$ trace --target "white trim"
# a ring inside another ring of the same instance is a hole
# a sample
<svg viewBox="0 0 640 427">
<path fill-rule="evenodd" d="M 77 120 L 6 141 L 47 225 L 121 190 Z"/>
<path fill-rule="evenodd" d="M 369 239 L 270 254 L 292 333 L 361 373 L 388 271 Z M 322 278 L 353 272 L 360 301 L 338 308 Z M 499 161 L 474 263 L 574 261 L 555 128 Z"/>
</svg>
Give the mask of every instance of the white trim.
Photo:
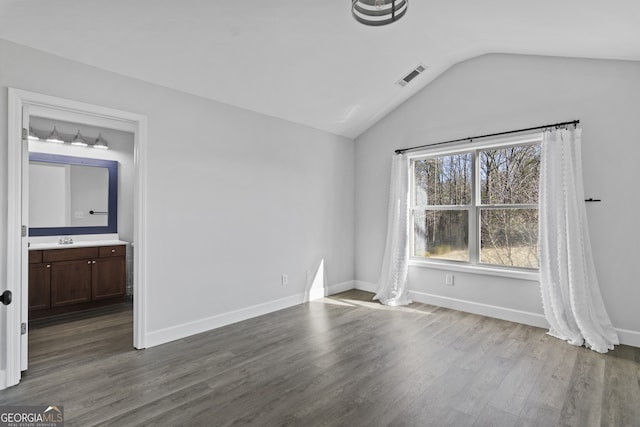
<svg viewBox="0 0 640 427">
<path fill-rule="evenodd" d="M 369 282 L 356 280 L 355 283 L 355 289 L 361 290 L 373 293 L 377 293 L 377 285 Z"/>
<path fill-rule="evenodd" d="M 410 291 L 410 296 L 414 301 L 480 315 L 514 322 L 538 327 L 548 329 L 549 326 L 543 314 L 529 312 L 502 307 L 453 298 L 440 296 L 416 291 Z"/>
<path fill-rule="evenodd" d="M 20 155 L 12 141 L 20 141 L 22 128 L 21 117 L 22 107 L 27 105 L 41 112 L 50 110 L 50 114 L 60 118 L 64 116 L 73 117 L 76 121 L 107 124 L 107 127 L 125 131 L 134 132 L 134 161 L 135 173 L 134 240 L 136 244 L 136 250 L 134 254 L 134 285 L 136 293 L 134 315 L 134 348 L 145 348 L 146 324 L 146 280 L 147 276 L 146 247 L 146 204 L 147 120 L 146 116 L 139 114 L 13 88 L 8 88 L 8 138 L 9 143 L 7 160 L 8 182 L 7 283 L 20 283 L 20 259 L 15 257 L 20 253 L 19 247 L 20 239 L 21 214 L 20 161 Z M 20 372 L 7 348 L 7 364 L 6 383 L 0 383 L 0 387 L 16 384 L 20 378 L 14 378 L 13 372 Z M 7 325 L 7 343 L 15 341 L 15 335 L 19 330 L 15 331 Z M 8 324 L 19 324 L 20 320 L 9 310 Z M 18 293 L 14 292 L 16 307 L 20 301 Z"/>
<path fill-rule="evenodd" d="M 356 289 L 356 283 L 353 279 L 352 281 L 348 281 L 333 285 L 326 288 L 327 292 L 326 295 L 332 295 L 350 290 L 355 289 Z"/>
<path fill-rule="evenodd" d="M 635 331 L 624 329 L 616 328 L 617 333 L 621 344 L 627 345 L 640 348 L 640 331 Z"/>
<path fill-rule="evenodd" d="M 305 299 L 305 293 L 301 293 L 279 299 L 266 302 L 197 320 L 151 332 L 146 335 L 146 341 L 147 347 L 152 347 L 200 333 L 205 332 L 242 321 L 308 302 Z M 309 301 L 324 298 L 324 293 L 330 295 L 354 289 L 355 281 L 348 281 L 317 290 L 325 292 L 312 293 L 314 294 L 309 296 Z"/>
<path fill-rule="evenodd" d="M 9 88 L 8 95 L 8 124 L 7 181 L 8 198 L 7 219 L 7 252 L 6 256 L 7 268 L 6 287 L 13 292 L 13 303 L 3 309 L 6 321 L 4 334 L 5 342 L 1 344 L 4 351 L 2 355 L 5 362 L 4 380 L 0 384 L 0 388 L 5 388 L 17 384 L 20 380 L 20 344 L 21 340 L 19 335 L 21 318 L 22 281 L 21 248 L 22 243 L 21 230 L 21 213 L 22 209 L 21 196 L 21 181 L 22 137 L 21 133 L 22 125 L 22 102 L 17 92 Z"/>
<path fill-rule="evenodd" d="M 147 181 L 147 146 L 148 136 L 146 116 L 139 115 L 136 121 L 137 125 L 134 142 L 134 167 L 135 171 L 134 202 L 134 244 L 135 248 L 133 260 L 134 277 L 133 279 L 134 309 L 133 346 L 138 349 L 146 349 L 147 323 L 147 288 L 147 268 L 148 264 L 147 259 Z"/>
<path fill-rule="evenodd" d="M 306 295 L 304 301 L 304 302 L 317 300 L 320 299 L 324 298 L 328 293 L 328 289 L 322 288 L 318 289 L 313 289 L 309 291 L 308 298 Z"/>
<path fill-rule="evenodd" d="M 441 270 L 456 271 L 464 273 L 485 275 L 511 278 L 539 283 L 539 271 L 511 270 L 505 268 L 493 267 L 486 267 L 479 265 L 473 265 L 464 263 L 448 262 L 442 262 L 422 260 L 411 258 L 409 262 L 409 266 L 414 267 L 436 269 Z"/>
<path fill-rule="evenodd" d="M 266 302 L 197 320 L 151 332 L 146 335 L 146 340 L 147 348 L 155 346 L 221 327 L 280 310 L 304 303 L 304 294 L 297 294 L 288 297 Z"/>
<path fill-rule="evenodd" d="M 505 320 L 548 329 L 549 326 L 543 314 L 529 312 L 502 307 L 435 295 L 416 291 L 409 291 L 411 297 L 414 301 L 447 308 Z M 621 344 L 632 346 L 640 348 L 640 331 L 636 331 L 616 328 L 619 338 Z M 377 285 L 369 282 L 356 280 L 351 282 L 345 282 L 330 288 L 330 290 L 349 283 L 353 284 L 353 288 L 336 289 L 336 293 L 345 291 L 351 289 L 356 289 L 374 293 L 376 292 Z"/>
</svg>

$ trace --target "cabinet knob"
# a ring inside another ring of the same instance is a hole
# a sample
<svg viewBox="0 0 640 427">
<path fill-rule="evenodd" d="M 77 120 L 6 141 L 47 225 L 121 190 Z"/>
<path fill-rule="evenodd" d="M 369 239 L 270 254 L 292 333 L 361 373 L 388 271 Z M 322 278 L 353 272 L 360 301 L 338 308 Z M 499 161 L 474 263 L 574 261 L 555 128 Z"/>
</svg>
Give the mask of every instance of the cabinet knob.
<svg viewBox="0 0 640 427">
<path fill-rule="evenodd" d="M 46 268 L 51 268 L 51 266 L 52 265 L 48 264 L 47 263 Z"/>
<path fill-rule="evenodd" d="M 94 260 L 93 259 L 92 264 L 96 264 L 96 261 Z"/>
<path fill-rule="evenodd" d="M 86 263 L 91 264 L 91 260 L 90 260 Z"/>
<path fill-rule="evenodd" d="M 111 249 L 111 253 L 115 253 L 117 251 L 115 249 Z"/>
</svg>

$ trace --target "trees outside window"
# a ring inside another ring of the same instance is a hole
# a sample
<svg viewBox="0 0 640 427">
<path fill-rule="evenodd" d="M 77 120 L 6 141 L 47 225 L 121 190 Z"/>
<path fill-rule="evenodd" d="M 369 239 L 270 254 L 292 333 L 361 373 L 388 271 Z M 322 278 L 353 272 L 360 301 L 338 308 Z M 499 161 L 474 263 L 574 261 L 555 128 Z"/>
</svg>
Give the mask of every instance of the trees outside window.
<svg viewBox="0 0 640 427">
<path fill-rule="evenodd" d="M 515 268 L 538 269 L 538 189 L 540 162 L 540 144 L 531 142 L 524 144 L 514 144 L 510 146 L 486 146 L 468 151 L 417 157 L 412 160 L 412 175 L 413 257 Z"/>
</svg>

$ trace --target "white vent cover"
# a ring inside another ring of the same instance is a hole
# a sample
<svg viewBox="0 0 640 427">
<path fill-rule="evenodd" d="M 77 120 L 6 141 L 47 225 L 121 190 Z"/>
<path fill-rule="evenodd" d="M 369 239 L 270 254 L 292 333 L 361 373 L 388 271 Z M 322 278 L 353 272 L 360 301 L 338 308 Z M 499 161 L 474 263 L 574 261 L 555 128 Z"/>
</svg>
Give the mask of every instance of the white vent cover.
<svg viewBox="0 0 640 427">
<path fill-rule="evenodd" d="M 424 64 L 420 64 L 417 66 L 401 79 L 397 82 L 396 83 L 401 86 L 405 86 L 410 82 L 416 77 L 427 69 L 427 68 Z"/>
</svg>

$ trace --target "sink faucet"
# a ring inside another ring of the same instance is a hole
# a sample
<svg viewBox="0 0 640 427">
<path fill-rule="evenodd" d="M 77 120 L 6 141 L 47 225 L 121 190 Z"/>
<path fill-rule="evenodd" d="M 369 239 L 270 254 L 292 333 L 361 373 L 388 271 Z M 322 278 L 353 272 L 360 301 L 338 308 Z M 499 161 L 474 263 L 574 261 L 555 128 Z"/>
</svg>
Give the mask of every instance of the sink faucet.
<svg viewBox="0 0 640 427">
<path fill-rule="evenodd" d="M 73 239 L 71 237 L 63 236 L 65 237 L 60 237 L 58 241 L 59 244 L 71 244 L 73 243 Z"/>
</svg>

